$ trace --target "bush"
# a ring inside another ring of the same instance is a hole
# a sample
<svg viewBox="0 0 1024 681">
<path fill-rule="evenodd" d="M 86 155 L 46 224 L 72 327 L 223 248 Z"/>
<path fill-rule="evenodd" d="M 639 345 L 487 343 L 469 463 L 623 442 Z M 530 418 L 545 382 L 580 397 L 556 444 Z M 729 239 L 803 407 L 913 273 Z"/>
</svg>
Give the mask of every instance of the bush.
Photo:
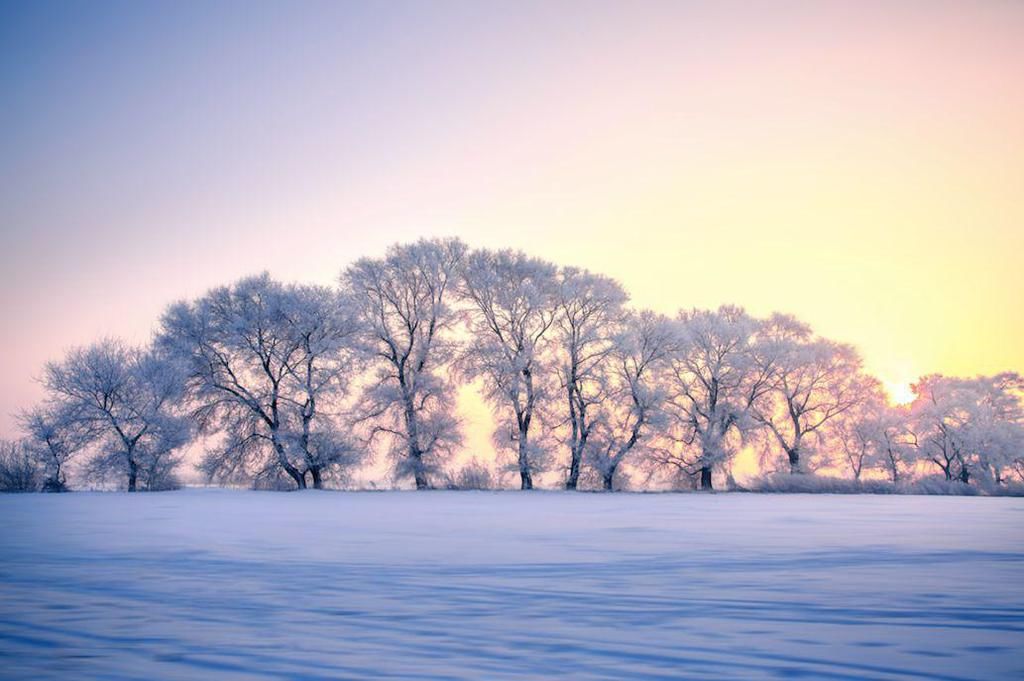
<svg viewBox="0 0 1024 681">
<path fill-rule="evenodd" d="M 40 489 L 43 476 L 43 469 L 39 461 L 23 443 L 19 442 L 1 441 L 0 446 L 0 491 L 7 492 L 34 492 Z"/>
<path fill-rule="evenodd" d="M 985 494 L 986 490 L 957 481 L 951 481 L 941 477 L 931 476 L 911 482 L 895 484 L 885 480 L 855 480 L 807 474 L 777 473 L 756 478 L 747 486 L 750 492 L 792 494 L 898 494 L 921 495 L 974 496 Z M 996 495 L 1009 495 L 1024 494 L 1024 486 L 1007 485 L 987 492 Z"/>
<path fill-rule="evenodd" d="M 928 495 L 974 496 L 982 494 L 982 490 L 976 486 L 972 486 L 957 480 L 948 480 L 941 476 L 927 476 L 911 482 L 900 484 L 901 493 L 907 494 Z"/>
<path fill-rule="evenodd" d="M 991 488 L 989 493 L 994 496 L 1005 496 L 1020 497 L 1024 496 L 1024 483 L 1018 482 L 1011 482 L 998 485 L 996 485 Z"/>
<path fill-rule="evenodd" d="M 448 474 L 445 487 L 452 490 L 490 490 L 496 487 L 494 476 L 489 467 L 478 460 L 474 459 L 455 474 Z"/>
<path fill-rule="evenodd" d="M 802 474 L 775 473 L 757 478 L 749 483 L 748 488 L 751 492 L 772 493 L 833 494 L 858 494 L 864 491 L 858 481 L 839 478 Z M 880 489 L 874 493 L 881 493 Z"/>
</svg>

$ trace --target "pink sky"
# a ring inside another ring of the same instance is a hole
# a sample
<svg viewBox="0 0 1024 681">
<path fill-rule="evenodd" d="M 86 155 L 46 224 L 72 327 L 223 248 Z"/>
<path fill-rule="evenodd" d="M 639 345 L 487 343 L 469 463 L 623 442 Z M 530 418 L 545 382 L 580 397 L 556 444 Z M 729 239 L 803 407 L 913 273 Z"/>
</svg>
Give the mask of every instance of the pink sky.
<svg viewBox="0 0 1024 681">
<path fill-rule="evenodd" d="M 0 358 L 0 436 L 14 436 L 13 413 L 40 397 L 33 380 L 46 360 L 107 333 L 144 342 L 166 303 L 263 268 L 284 279 L 331 282 L 348 261 L 419 236 L 456 235 L 477 246 L 507 246 L 614 275 L 632 292 L 636 304 L 666 311 L 736 302 L 756 313 L 791 311 L 825 334 L 858 345 L 870 369 L 894 386 L 931 371 L 963 374 L 1024 369 L 1024 199 L 1024 3 L 1008 2 L 797 3 L 586 3 L 435 3 L 253 7 L 240 17 L 228 5 L 0 9 L 0 204 L 3 337 Z"/>
</svg>

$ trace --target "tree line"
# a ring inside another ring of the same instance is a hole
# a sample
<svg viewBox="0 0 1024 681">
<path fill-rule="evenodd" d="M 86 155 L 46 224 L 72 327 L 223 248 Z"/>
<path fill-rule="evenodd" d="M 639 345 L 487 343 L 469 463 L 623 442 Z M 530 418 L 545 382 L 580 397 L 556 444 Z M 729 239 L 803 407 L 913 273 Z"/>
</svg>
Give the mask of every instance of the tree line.
<svg viewBox="0 0 1024 681">
<path fill-rule="evenodd" d="M 542 474 L 566 489 L 620 487 L 627 467 L 643 480 L 707 489 L 732 483 L 732 464 L 742 449 L 757 451 L 762 469 L 807 475 L 817 470 L 845 471 L 851 479 L 883 474 L 896 484 L 933 471 L 946 480 L 992 487 L 1024 478 L 1024 378 L 1014 372 L 969 379 L 929 374 L 913 385 L 914 402 L 894 407 L 853 347 L 818 336 L 804 323 L 784 313 L 758 319 L 739 307 L 681 310 L 675 318 L 632 307 L 623 286 L 607 276 L 553 264 L 514 250 L 472 250 L 456 239 L 395 245 L 381 258 L 362 258 L 343 270 L 335 287 L 281 283 L 262 273 L 167 307 L 150 344 L 138 348 L 110 338 L 71 351 L 43 368 L 44 400 L 18 417 L 24 437 L 0 446 L 0 488 L 65 491 L 72 463 L 80 483 L 91 487 L 111 480 L 130 491 L 172 488 L 186 448 L 203 447 L 199 469 L 214 483 L 281 488 L 338 486 L 378 456 L 387 456 L 395 482 L 409 480 L 419 489 L 450 485 L 491 486 L 491 468 L 478 462 L 454 475 L 448 467 L 463 443 L 455 392 L 465 383 L 477 387 L 495 415 L 496 474 L 515 476 L 521 489 L 532 489 Z"/>
</svg>

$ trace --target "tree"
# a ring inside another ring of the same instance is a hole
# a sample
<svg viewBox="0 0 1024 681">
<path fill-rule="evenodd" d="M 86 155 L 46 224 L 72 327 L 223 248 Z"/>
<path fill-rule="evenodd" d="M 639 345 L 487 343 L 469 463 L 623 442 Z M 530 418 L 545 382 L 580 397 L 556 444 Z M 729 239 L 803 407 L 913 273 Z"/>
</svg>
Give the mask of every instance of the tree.
<svg viewBox="0 0 1024 681">
<path fill-rule="evenodd" d="M 353 300 L 326 287 L 316 286 L 295 286 L 287 289 L 286 326 L 299 343 L 297 360 L 286 373 L 284 398 L 297 412 L 298 427 L 297 442 L 305 468 L 310 473 L 314 488 L 321 490 L 325 474 L 341 477 L 365 458 L 365 453 L 323 413 L 325 404 L 336 407 L 338 400 L 347 394 L 353 372 L 351 368 L 356 360 L 356 340 L 360 329 Z"/>
<path fill-rule="evenodd" d="M 838 441 L 842 463 L 848 467 L 854 480 L 859 481 L 865 467 L 870 467 L 876 443 L 873 416 L 876 406 L 865 401 L 859 408 L 852 409 L 842 418 L 836 420 L 830 433 L 832 441 Z"/>
<path fill-rule="evenodd" d="M 39 405 L 28 411 L 22 413 L 19 418 L 22 429 L 26 434 L 26 445 L 43 467 L 44 475 L 42 490 L 49 492 L 63 492 L 68 490 L 66 472 L 68 462 L 86 450 L 95 435 L 94 426 L 89 422 L 76 418 L 73 410 L 64 408 L 59 404 Z"/>
<path fill-rule="evenodd" d="M 883 468 L 893 483 L 899 482 L 902 471 L 913 458 L 913 449 L 905 409 L 889 405 L 887 396 L 877 380 L 865 377 L 863 399 L 846 412 L 834 419 L 828 433 L 828 442 L 838 442 L 842 461 L 849 468 L 854 480 L 859 480 L 865 468 Z"/>
<path fill-rule="evenodd" d="M 177 451 L 191 439 L 188 422 L 173 412 L 173 407 L 182 390 L 182 377 L 178 365 L 156 352 L 126 345 L 117 340 L 107 339 L 87 347 L 71 350 L 62 362 L 49 363 L 46 367 L 43 381 L 51 408 L 62 414 L 62 426 L 88 435 L 86 441 L 95 451 L 90 468 L 97 474 L 114 474 L 124 476 L 129 493 L 136 491 L 140 485 L 147 490 L 165 487 L 177 460 Z"/>
<path fill-rule="evenodd" d="M 916 448 L 914 444 L 914 437 L 909 425 L 909 411 L 904 407 L 882 404 L 877 406 L 868 414 L 868 424 L 873 442 L 872 463 L 884 467 L 893 483 L 898 483 L 908 467 L 916 458 Z"/>
<path fill-rule="evenodd" d="M 591 413 L 604 399 L 606 389 L 605 380 L 607 360 L 616 346 L 616 337 L 624 315 L 622 307 L 629 298 L 619 284 L 612 279 L 573 267 L 566 267 L 559 272 L 556 299 L 555 335 L 554 344 L 557 349 L 562 389 L 566 399 L 568 415 L 570 462 L 565 488 L 572 491 L 577 488 L 581 465 L 594 424 Z"/>
<path fill-rule="evenodd" d="M 504 250 L 496 252 L 475 251 L 466 260 L 463 270 L 462 293 L 472 308 L 468 316 L 470 340 L 459 362 L 463 376 L 482 376 L 485 382 L 485 397 L 497 408 L 507 406 L 511 413 L 510 441 L 514 443 L 522 489 L 532 489 L 537 454 L 531 446 L 530 435 L 541 394 L 542 355 L 544 342 L 556 316 L 557 295 L 556 268 L 551 264 L 515 251 Z M 504 442 L 499 429 L 496 441 Z"/>
<path fill-rule="evenodd" d="M 650 430 L 657 428 L 665 419 L 663 408 L 666 392 L 660 381 L 659 371 L 668 359 L 676 343 L 676 331 L 668 319 L 649 311 L 629 314 L 622 333 L 616 338 L 607 363 L 608 385 L 605 397 L 598 405 L 599 413 L 591 462 L 601 475 L 604 489 L 612 490 L 616 473 L 625 458 L 639 446 Z"/>
<path fill-rule="evenodd" d="M 341 277 L 342 285 L 355 303 L 361 330 L 361 346 L 377 367 L 375 376 L 363 395 L 364 410 L 360 421 L 372 423 L 371 440 L 381 434 L 390 440 L 392 455 L 398 463 L 397 475 L 412 475 L 418 490 L 430 487 L 430 476 L 441 472 L 443 461 L 461 441 L 459 423 L 453 415 L 454 389 L 441 370 L 452 360 L 456 347 L 450 332 L 457 319 L 449 302 L 466 248 L 459 240 L 443 240 L 422 240 L 414 244 L 392 246 L 383 259 L 361 259 L 348 268 Z"/>
<path fill-rule="evenodd" d="M 701 489 L 713 489 L 712 473 L 714 468 L 730 460 L 737 450 L 742 436 L 753 424 L 750 415 L 753 405 L 770 389 L 774 375 L 774 368 L 767 353 L 762 352 L 757 362 L 759 322 L 739 307 L 723 306 L 715 311 L 694 310 L 680 313 L 678 320 L 680 343 L 671 356 L 669 412 L 674 419 L 678 433 L 673 439 L 685 448 L 681 451 L 666 449 L 653 457 L 656 463 L 673 466 L 686 472 L 699 472 Z M 695 456 L 687 455 L 690 450 L 695 450 Z"/>
<path fill-rule="evenodd" d="M 816 443 L 820 443 L 825 429 L 830 423 L 862 402 L 870 388 L 870 383 L 861 372 L 861 359 L 853 347 L 813 337 L 810 328 L 789 316 L 775 314 L 762 329 L 758 362 L 764 371 L 774 372 L 770 390 L 754 403 L 753 413 L 755 420 L 766 428 L 769 436 L 786 457 L 791 473 L 802 473 L 802 459 Z"/>
<path fill-rule="evenodd" d="M 1024 447 L 1024 410 L 1020 397 L 1024 380 L 1017 374 L 1005 373 L 989 377 L 982 376 L 971 379 L 946 377 L 936 374 L 925 376 L 912 386 L 917 397 L 911 405 L 912 428 L 921 457 L 937 466 L 947 479 L 968 483 L 978 473 L 997 484 L 1001 483 Z"/>
<path fill-rule="evenodd" d="M 1014 372 L 1004 372 L 993 376 L 974 379 L 980 393 L 978 406 L 971 424 L 970 438 L 976 451 L 981 469 L 988 481 L 997 485 L 1004 483 L 1024 454 L 1024 377 Z"/>
<path fill-rule="evenodd" d="M 221 434 L 221 446 L 206 453 L 201 467 L 212 477 L 228 480 L 253 478 L 266 483 L 284 475 L 300 488 L 307 488 L 307 475 L 319 489 L 327 472 L 358 459 L 354 448 L 320 412 L 321 402 L 338 397 L 346 388 L 349 365 L 345 352 L 357 326 L 345 301 L 326 288 L 303 286 L 283 286 L 265 273 L 214 289 L 194 302 L 176 303 L 165 313 L 156 344 L 186 367 L 186 400 L 203 432 Z"/>
</svg>

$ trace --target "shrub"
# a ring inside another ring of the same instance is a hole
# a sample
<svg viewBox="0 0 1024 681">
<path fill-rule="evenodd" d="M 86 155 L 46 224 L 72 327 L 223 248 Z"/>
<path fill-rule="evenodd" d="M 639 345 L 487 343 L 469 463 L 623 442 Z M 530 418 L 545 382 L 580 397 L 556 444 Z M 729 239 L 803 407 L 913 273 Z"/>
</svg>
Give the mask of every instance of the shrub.
<svg viewBox="0 0 1024 681">
<path fill-rule="evenodd" d="M 0 491 L 7 492 L 34 492 L 40 489 L 43 476 L 43 468 L 38 460 L 22 442 L 0 441 Z"/>
<path fill-rule="evenodd" d="M 491 469 L 477 459 L 473 459 L 455 474 L 448 474 L 445 487 L 454 490 L 490 490 L 496 487 L 494 476 Z"/>
</svg>

